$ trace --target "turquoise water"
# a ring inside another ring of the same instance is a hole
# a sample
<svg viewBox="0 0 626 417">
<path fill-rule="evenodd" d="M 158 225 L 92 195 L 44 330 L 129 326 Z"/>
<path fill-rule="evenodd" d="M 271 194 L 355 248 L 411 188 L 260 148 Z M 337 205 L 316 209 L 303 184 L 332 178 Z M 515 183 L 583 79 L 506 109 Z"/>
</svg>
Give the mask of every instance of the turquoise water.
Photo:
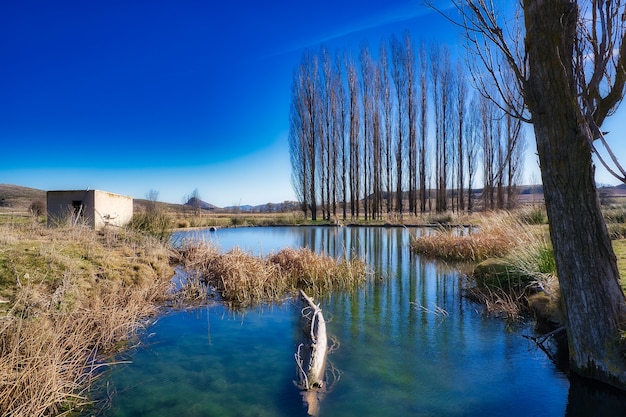
<svg viewBox="0 0 626 417">
<path fill-rule="evenodd" d="M 479 306 L 462 297 L 462 283 L 455 269 L 409 254 L 409 235 L 421 231 L 396 228 L 284 228 L 221 229 L 216 232 L 194 232 L 183 237 L 210 239 L 226 250 L 238 246 L 254 253 L 267 254 L 285 247 L 307 246 L 317 251 L 340 255 L 348 251 L 365 258 L 376 269 L 376 278 L 356 292 L 331 295 L 320 301 L 335 348 L 329 356 L 330 365 L 338 379 L 325 394 L 320 405 L 320 416 L 626 416 L 626 400 L 620 395 L 577 381 L 571 381 L 524 335 L 533 335 L 530 325 L 507 326 L 502 320 L 485 316 Z M 131 364 L 118 365 L 100 382 L 111 397 L 110 407 L 101 413 L 106 416 L 306 416 L 300 394 L 293 381 L 296 377 L 294 354 L 297 344 L 295 331 L 300 308 L 290 302 L 258 308 L 233 313 L 219 303 L 186 311 L 169 311 L 147 330 L 143 346 L 130 354 Z"/>
</svg>

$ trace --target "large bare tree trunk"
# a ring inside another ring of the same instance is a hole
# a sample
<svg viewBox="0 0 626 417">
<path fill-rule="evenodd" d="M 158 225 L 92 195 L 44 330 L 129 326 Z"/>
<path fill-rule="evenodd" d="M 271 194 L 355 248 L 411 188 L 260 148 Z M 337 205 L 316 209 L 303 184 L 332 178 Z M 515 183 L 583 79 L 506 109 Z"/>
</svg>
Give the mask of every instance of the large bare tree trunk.
<svg viewBox="0 0 626 417">
<path fill-rule="evenodd" d="M 626 388 L 626 363 L 620 343 L 620 323 L 624 318 L 626 307 L 624 296 L 620 286 L 616 260 L 602 215 L 596 190 L 590 143 L 592 139 L 577 106 L 577 87 L 574 82 L 573 51 L 576 37 L 577 3 L 567 0 L 524 0 L 527 51 L 530 74 L 526 88 L 526 97 L 532 116 L 540 161 L 546 204 L 566 319 L 571 367 L 577 374 L 599 380 L 621 388 Z"/>
</svg>

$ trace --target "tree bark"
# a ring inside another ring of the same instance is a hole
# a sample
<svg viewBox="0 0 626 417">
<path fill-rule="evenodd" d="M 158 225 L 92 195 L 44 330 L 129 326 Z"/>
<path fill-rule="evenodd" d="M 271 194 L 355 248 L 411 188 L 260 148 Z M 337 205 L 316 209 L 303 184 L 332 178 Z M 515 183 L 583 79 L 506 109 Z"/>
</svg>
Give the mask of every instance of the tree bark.
<svg viewBox="0 0 626 417">
<path fill-rule="evenodd" d="M 607 229 L 602 215 L 596 190 L 590 143 L 593 139 L 579 108 L 574 63 L 574 43 L 576 39 L 578 12 L 576 3 L 569 0 L 524 0 L 526 34 L 526 46 L 529 68 L 529 76 L 525 89 L 527 103 L 532 116 L 541 168 L 545 199 L 567 327 L 571 370 L 577 374 L 626 389 L 626 363 L 620 343 L 620 325 L 626 311 L 624 295 L 621 289 L 616 261 Z"/>
</svg>

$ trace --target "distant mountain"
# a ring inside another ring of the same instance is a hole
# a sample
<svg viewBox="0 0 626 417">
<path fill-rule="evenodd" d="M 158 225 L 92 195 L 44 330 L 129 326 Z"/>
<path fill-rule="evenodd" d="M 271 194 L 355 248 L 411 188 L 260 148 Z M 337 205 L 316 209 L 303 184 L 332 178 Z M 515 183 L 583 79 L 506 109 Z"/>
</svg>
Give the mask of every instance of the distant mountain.
<svg viewBox="0 0 626 417">
<path fill-rule="evenodd" d="M 194 208 L 198 208 L 202 210 L 208 210 L 212 211 L 220 208 L 212 204 L 206 202 L 200 199 L 195 197 L 192 197 L 183 205 Z"/>
</svg>

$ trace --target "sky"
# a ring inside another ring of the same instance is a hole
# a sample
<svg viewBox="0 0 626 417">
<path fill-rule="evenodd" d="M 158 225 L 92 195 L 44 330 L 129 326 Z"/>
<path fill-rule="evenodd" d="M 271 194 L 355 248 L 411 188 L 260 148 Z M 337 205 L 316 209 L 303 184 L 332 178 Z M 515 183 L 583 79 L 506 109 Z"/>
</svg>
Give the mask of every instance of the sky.
<svg viewBox="0 0 626 417">
<path fill-rule="evenodd" d="M 296 200 L 291 186 L 288 141 L 290 91 L 293 72 L 306 48 L 317 51 L 322 43 L 330 50 L 357 51 L 365 41 L 375 50 L 381 41 L 408 30 L 414 39 L 434 40 L 454 46 L 460 41 L 457 32 L 435 12 L 424 7 L 421 0 L 318 0 L 262 1 L 168 0 L 46 1 L 21 0 L 3 3 L 0 18 L 0 182 L 47 190 L 70 189 L 100 189 L 144 199 L 150 190 L 159 191 L 159 200 L 178 204 L 196 189 L 202 199 L 219 207 Z M 532 145 L 527 159 L 534 161 Z"/>
</svg>

